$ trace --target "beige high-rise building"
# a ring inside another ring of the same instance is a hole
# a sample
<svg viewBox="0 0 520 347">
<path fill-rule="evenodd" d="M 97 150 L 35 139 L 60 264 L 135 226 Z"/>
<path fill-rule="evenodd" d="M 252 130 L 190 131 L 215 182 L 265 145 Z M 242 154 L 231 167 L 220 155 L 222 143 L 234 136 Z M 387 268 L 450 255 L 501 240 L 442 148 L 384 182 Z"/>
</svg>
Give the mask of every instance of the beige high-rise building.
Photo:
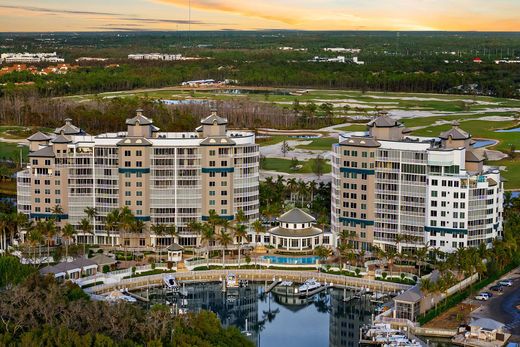
<svg viewBox="0 0 520 347">
<path fill-rule="evenodd" d="M 452 129 L 434 138 L 412 136 L 404 126 L 387 115 L 383 115 L 368 123 L 368 132 L 346 133 L 340 135 L 338 144 L 333 146 L 332 215 L 332 229 L 337 245 L 341 237 L 349 240 L 357 250 L 370 250 L 373 245 L 386 249 L 392 248 L 405 251 L 421 247 L 437 248 L 445 252 L 452 252 L 461 247 L 476 247 L 482 243 L 489 244 L 496 238 L 502 236 L 503 204 L 503 183 L 498 169 L 484 166 L 484 160 L 475 149 L 470 135 L 455 124 Z"/>
<path fill-rule="evenodd" d="M 251 222 L 259 218 L 259 147 L 255 143 L 255 135 L 251 132 L 226 130 L 227 121 L 214 112 L 202 121 L 196 132 L 178 133 L 162 132 L 138 109 L 136 116 L 126 121 L 127 130 L 115 133 L 106 133 L 95 136 L 87 134 L 68 119 L 63 127 L 56 129 L 53 135 L 38 133 L 29 138 L 30 150 L 28 167 L 17 174 L 18 194 L 18 209 L 34 220 L 55 217 L 61 225 L 66 222 L 75 226 L 77 230 L 81 220 L 86 217 L 84 210 L 88 207 L 94 207 L 98 214 L 93 221 L 94 235 L 84 235 L 79 231 L 77 241 L 103 245 L 151 246 L 156 244 L 167 245 L 173 241 L 170 235 L 154 235 L 149 228 L 152 224 L 176 225 L 180 235 L 177 241 L 182 245 L 196 245 L 200 238 L 186 226 L 190 221 L 207 219 L 212 209 L 224 219 L 232 220 L 240 209 Z M 137 218 L 145 223 L 144 232 L 119 235 L 118 231 L 106 232 L 104 225 L 108 213 L 126 205 Z"/>
</svg>

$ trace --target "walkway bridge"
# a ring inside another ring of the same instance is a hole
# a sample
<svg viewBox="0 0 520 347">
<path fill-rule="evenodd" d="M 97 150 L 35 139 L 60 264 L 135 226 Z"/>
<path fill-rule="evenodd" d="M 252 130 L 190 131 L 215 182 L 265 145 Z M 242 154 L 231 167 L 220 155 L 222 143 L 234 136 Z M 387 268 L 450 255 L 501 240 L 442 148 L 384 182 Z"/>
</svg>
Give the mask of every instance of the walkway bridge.
<svg viewBox="0 0 520 347">
<path fill-rule="evenodd" d="M 234 273 L 241 279 L 246 279 L 250 281 L 259 282 L 271 281 L 274 278 L 280 278 L 285 281 L 291 281 L 297 283 L 302 283 L 309 279 L 313 278 L 322 283 L 332 284 L 335 288 L 344 288 L 363 289 L 381 292 L 394 293 L 409 289 L 410 285 L 339 275 L 330 274 L 307 271 L 296 271 L 264 269 L 258 270 L 235 269 L 231 270 L 190 271 L 179 273 L 175 273 L 174 275 L 178 281 L 188 283 L 215 282 L 220 282 L 226 277 L 228 273 Z M 163 286 L 163 274 L 121 279 L 107 281 L 109 274 L 97 275 L 94 283 L 103 281 L 105 283 L 86 288 L 85 291 L 92 294 L 103 294 L 122 289 L 134 290 L 159 286 Z"/>
</svg>

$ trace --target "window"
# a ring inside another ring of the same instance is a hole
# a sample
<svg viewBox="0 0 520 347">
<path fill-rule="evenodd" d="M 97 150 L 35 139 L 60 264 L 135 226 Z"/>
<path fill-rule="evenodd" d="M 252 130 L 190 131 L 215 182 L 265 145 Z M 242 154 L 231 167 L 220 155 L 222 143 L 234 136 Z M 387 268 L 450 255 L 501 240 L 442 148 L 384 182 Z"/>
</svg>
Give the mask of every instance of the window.
<svg viewBox="0 0 520 347">
<path fill-rule="evenodd" d="M 221 205 L 227 205 L 227 200 L 221 200 Z"/>
<path fill-rule="evenodd" d="M 142 187 L 142 182 L 136 182 L 136 187 Z"/>
<path fill-rule="evenodd" d="M 51 164 L 51 160 L 45 160 L 45 165 L 50 166 Z"/>
<path fill-rule="evenodd" d="M 214 206 L 215 204 L 215 200 L 209 200 L 209 204 L 210 206 Z"/>
<path fill-rule="evenodd" d="M 138 206 L 142 206 L 142 204 L 143 206 L 142 201 L 138 200 L 140 201 L 136 201 L 136 205 Z"/>
<path fill-rule="evenodd" d="M 432 191 L 431 194 L 432 197 L 437 197 L 438 196 L 438 192 L 436 191 Z"/>
<path fill-rule="evenodd" d="M 222 187 L 227 187 L 227 181 L 222 181 L 221 184 Z"/>
<path fill-rule="evenodd" d="M 125 161 L 124 164 L 125 167 L 131 167 L 131 162 L 129 161 Z"/>
<path fill-rule="evenodd" d="M 221 161 L 221 166 L 225 167 L 226 165 L 227 167 L 227 161 Z"/>
<path fill-rule="evenodd" d="M 142 151 L 141 150 L 137 150 L 136 152 L 136 156 L 142 156 Z"/>
<path fill-rule="evenodd" d="M 125 187 L 131 187 L 131 182 L 125 182 Z"/>
<path fill-rule="evenodd" d="M 125 156 L 131 156 L 131 151 L 129 150 L 125 150 L 124 152 Z"/>
<path fill-rule="evenodd" d="M 130 206 L 131 205 L 131 201 L 127 200 L 126 199 L 125 204 L 126 206 Z"/>
<path fill-rule="evenodd" d="M 125 196 L 129 197 L 130 195 L 131 197 L 131 192 L 129 191 L 125 191 Z"/>
<path fill-rule="evenodd" d="M 136 175 L 137 178 L 141 178 L 142 177 L 142 173 L 141 172 L 137 172 Z"/>
<path fill-rule="evenodd" d="M 221 195 L 223 196 L 227 196 L 227 193 L 229 192 L 225 191 L 221 191 Z"/>
<path fill-rule="evenodd" d="M 136 196 L 142 196 L 142 191 L 137 191 L 136 194 Z"/>
<path fill-rule="evenodd" d="M 438 180 L 437 179 L 433 179 L 432 182 L 432 186 L 438 186 Z"/>
<path fill-rule="evenodd" d="M 221 177 L 227 177 L 227 172 L 222 172 L 221 175 Z"/>
<path fill-rule="evenodd" d="M 142 161 L 136 161 L 136 166 L 138 167 L 142 167 Z"/>
<path fill-rule="evenodd" d="M 209 177 L 213 178 L 216 177 L 216 173 L 214 172 L 210 172 L 209 175 Z"/>
<path fill-rule="evenodd" d="M 227 215 L 227 209 L 221 209 L 221 215 Z"/>
<path fill-rule="evenodd" d="M 216 166 L 215 162 L 216 163 L 215 161 L 210 161 L 209 164 L 210 167 L 215 167 Z"/>
<path fill-rule="evenodd" d="M 216 152 L 215 150 L 210 150 L 209 153 L 210 156 L 215 156 Z"/>
</svg>

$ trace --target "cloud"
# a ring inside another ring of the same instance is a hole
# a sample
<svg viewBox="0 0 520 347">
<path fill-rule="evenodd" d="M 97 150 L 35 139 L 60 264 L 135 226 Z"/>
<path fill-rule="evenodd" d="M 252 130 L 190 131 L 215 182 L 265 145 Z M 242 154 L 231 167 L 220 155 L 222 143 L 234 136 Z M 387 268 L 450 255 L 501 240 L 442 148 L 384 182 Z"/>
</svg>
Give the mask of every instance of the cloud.
<svg viewBox="0 0 520 347">
<path fill-rule="evenodd" d="M 300 20 L 301 16 L 298 16 L 298 12 L 297 8 L 283 8 L 280 2 L 273 4 L 269 4 L 265 1 L 253 2 L 241 0 L 191 0 L 191 4 L 192 8 L 212 12 L 221 12 L 238 15 L 246 17 L 263 19 L 265 20 L 281 22 L 290 25 L 297 24 Z M 155 0 L 153 1 L 184 7 L 188 7 L 188 1 L 184 0 Z"/>
<path fill-rule="evenodd" d="M 144 17 L 139 17 L 108 12 L 88 11 L 77 10 L 55 9 L 39 7 L 18 5 L 0 5 L 0 8 L 21 10 L 36 13 L 48 15 L 58 15 L 63 14 L 67 15 L 98 16 L 107 17 L 127 22 L 134 22 L 146 24 L 156 23 L 157 24 L 161 23 L 170 24 L 188 24 L 189 20 L 171 19 L 152 18 Z M 209 25 L 220 24 L 218 23 L 210 23 L 199 21 L 192 21 L 191 24 L 204 25 Z"/>
</svg>

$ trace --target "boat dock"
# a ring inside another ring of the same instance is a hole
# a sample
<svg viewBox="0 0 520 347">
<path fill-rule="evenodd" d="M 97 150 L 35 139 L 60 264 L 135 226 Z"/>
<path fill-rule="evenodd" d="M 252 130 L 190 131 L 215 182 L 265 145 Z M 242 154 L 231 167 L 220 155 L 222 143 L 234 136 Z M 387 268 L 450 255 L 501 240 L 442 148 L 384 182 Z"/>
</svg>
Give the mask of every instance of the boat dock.
<svg viewBox="0 0 520 347">
<path fill-rule="evenodd" d="M 139 301 L 147 303 L 150 301 L 149 299 L 134 293 L 127 291 L 129 290 L 123 290 L 122 293 L 129 296 L 134 298 Z"/>
<path fill-rule="evenodd" d="M 264 293 L 268 293 L 281 283 L 283 281 L 280 279 L 276 280 L 275 278 L 274 280 L 270 285 L 265 287 Z"/>
</svg>

